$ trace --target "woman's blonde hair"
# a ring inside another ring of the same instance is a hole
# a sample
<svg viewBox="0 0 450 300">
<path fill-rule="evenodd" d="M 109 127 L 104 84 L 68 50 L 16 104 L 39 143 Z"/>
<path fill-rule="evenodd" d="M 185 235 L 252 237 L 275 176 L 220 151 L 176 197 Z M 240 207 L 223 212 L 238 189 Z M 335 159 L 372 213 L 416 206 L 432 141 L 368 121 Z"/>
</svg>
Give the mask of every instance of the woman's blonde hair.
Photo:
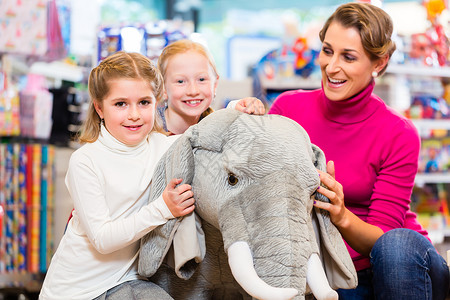
<svg viewBox="0 0 450 300">
<path fill-rule="evenodd" d="M 89 77 L 88 88 L 90 97 L 90 101 L 86 117 L 83 123 L 78 139 L 80 143 L 91 143 L 97 140 L 101 128 L 100 124 L 101 120 L 94 107 L 94 102 L 100 105 L 110 91 L 110 81 L 123 78 L 132 79 L 141 79 L 150 83 L 157 102 L 160 102 L 163 96 L 163 79 L 160 73 L 148 57 L 138 53 L 128 53 L 123 51 L 119 51 L 106 58 L 96 67 L 92 70 Z M 152 131 L 165 132 L 162 128 L 161 121 L 155 112 L 155 122 Z"/>
<path fill-rule="evenodd" d="M 183 39 L 174 42 L 165 47 L 160 55 L 158 59 L 158 67 L 163 77 L 165 77 L 169 60 L 174 56 L 178 54 L 184 53 L 190 51 L 194 51 L 204 56 L 208 61 L 213 71 L 215 77 L 214 79 L 219 77 L 214 59 L 206 47 L 199 43 L 187 39 Z M 200 118 L 201 119 L 213 112 L 213 110 L 210 106 L 205 112 L 203 112 Z"/>
<path fill-rule="evenodd" d="M 361 38 L 363 48 L 369 56 L 372 61 L 374 61 L 387 55 L 390 59 L 396 48 L 395 43 L 390 39 L 393 31 L 393 24 L 389 15 L 382 9 L 367 3 L 360 3 L 354 2 L 340 5 L 333 14 L 328 19 L 325 23 L 319 34 L 320 39 L 323 43 L 327 31 L 332 22 L 336 22 L 347 28 L 353 28 L 357 29 Z M 377 74 L 382 75 L 385 71 L 388 64 Z"/>
</svg>

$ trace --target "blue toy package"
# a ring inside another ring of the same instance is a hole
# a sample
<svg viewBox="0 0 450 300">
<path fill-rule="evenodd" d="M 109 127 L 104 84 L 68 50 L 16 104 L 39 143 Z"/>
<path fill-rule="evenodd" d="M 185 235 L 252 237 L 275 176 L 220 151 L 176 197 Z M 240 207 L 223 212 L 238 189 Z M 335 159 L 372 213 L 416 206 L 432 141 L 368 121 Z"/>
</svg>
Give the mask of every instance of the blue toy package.
<svg viewBox="0 0 450 300">
<path fill-rule="evenodd" d="M 107 27 L 100 30 L 98 34 L 98 62 L 104 59 L 110 55 L 122 49 L 122 46 L 120 34 L 120 28 L 111 27 Z"/>
<path fill-rule="evenodd" d="M 138 52 L 149 57 L 152 61 L 156 62 L 163 48 L 174 41 L 181 39 L 188 38 L 187 32 L 185 32 L 180 28 L 170 29 L 170 21 L 162 21 L 150 22 L 144 25 L 125 25 L 114 27 L 106 27 L 101 29 L 98 34 L 98 62 L 118 51 Z"/>
<path fill-rule="evenodd" d="M 405 113 L 408 118 L 415 119 L 446 119 L 450 118 L 450 109 L 448 104 L 445 99 L 431 95 L 427 94 L 416 94 L 412 99 L 411 105 Z"/>
<path fill-rule="evenodd" d="M 426 139 L 422 140 L 422 144 L 419 157 L 419 172 L 429 173 L 444 172 L 448 172 L 449 167 L 450 163 L 450 137 L 445 137 L 443 138 L 434 138 Z"/>
<path fill-rule="evenodd" d="M 161 53 L 163 48 L 167 45 L 167 41 L 165 35 L 166 27 L 167 27 L 166 23 L 161 21 L 162 22 L 156 22 L 147 24 L 145 28 L 146 30 L 145 38 L 146 52 L 147 57 L 156 62 L 156 61 Z"/>
</svg>

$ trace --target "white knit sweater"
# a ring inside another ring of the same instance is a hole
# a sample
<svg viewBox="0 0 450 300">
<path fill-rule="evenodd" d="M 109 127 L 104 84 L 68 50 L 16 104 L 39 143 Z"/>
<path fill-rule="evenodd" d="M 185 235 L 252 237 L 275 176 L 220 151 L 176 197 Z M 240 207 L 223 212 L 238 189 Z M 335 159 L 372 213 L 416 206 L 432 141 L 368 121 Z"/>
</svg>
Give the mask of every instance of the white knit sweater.
<svg viewBox="0 0 450 300">
<path fill-rule="evenodd" d="M 50 265 L 41 290 L 40 299 L 93 299 L 118 284 L 138 278 L 136 260 L 139 249 L 139 239 L 150 231 L 173 217 L 161 197 L 148 205 L 149 185 L 157 162 L 178 136 L 167 137 L 161 134 L 153 133 L 145 141 L 134 147 L 127 146 L 117 140 L 102 126 L 101 135 L 97 141 L 83 146 L 74 152 L 71 157 L 65 182 L 74 203 L 75 211 Z"/>
</svg>

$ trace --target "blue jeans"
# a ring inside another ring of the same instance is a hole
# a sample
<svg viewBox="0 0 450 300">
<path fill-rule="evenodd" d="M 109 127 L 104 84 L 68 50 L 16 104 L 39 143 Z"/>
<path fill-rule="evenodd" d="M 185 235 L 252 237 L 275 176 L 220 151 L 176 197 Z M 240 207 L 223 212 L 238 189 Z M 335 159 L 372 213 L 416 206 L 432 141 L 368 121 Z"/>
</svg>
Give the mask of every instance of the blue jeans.
<svg viewBox="0 0 450 300">
<path fill-rule="evenodd" d="M 339 300 L 350 300 L 359 299 L 363 300 L 380 299 L 387 300 L 391 299 L 426 300 L 444 300 L 449 293 L 450 277 L 449 269 L 446 262 L 427 239 L 417 232 L 407 229 L 395 229 L 385 233 L 376 242 L 370 254 L 371 268 L 358 272 L 358 287 L 353 290 L 338 290 Z"/>
</svg>

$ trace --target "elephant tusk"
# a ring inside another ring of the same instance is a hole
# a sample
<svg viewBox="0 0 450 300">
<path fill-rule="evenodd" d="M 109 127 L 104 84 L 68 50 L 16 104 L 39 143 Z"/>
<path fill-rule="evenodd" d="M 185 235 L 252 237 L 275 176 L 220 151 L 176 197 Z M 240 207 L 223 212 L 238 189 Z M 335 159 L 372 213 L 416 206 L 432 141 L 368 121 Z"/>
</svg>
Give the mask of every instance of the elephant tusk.
<svg viewBox="0 0 450 300">
<path fill-rule="evenodd" d="M 298 290 L 291 288 L 279 288 L 271 286 L 264 282 L 257 274 L 254 268 L 252 255 L 249 247 L 247 243 L 242 241 L 238 241 L 229 246 L 228 251 L 229 266 L 235 279 L 239 284 L 248 294 L 257 299 L 264 300 L 264 299 L 277 300 L 286 300 L 291 299 L 298 294 Z"/>
</svg>

